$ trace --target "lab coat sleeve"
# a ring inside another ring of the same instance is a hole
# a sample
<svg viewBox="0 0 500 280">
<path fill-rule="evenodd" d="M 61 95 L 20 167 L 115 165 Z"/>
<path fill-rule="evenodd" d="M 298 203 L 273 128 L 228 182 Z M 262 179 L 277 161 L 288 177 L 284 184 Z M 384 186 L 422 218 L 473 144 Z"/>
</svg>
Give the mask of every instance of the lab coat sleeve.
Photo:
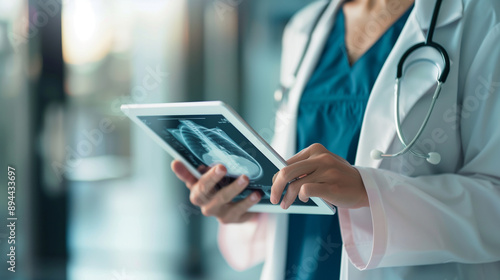
<svg viewBox="0 0 500 280">
<path fill-rule="evenodd" d="M 266 237 L 267 233 L 266 226 L 268 218 L 267 214 L 262 213 L 257 215 L 254 219 L 245 223 L 237 224 L 220 224 L 219 226 L 218 239 L 219 249 L 226 260 L 231 267 L 239 271 L 247 269 L 264 261 L 266 249 Z"/>
<path fill-rule="evenodd" d="M 383 267 L 406 266 L 451 262 L 470 263 L 486 263 L 500 260 L 500 128 L 500 49 L 497 44 L 500 40 L 500 25 L 496 24 L 488 33 L 467 73 L 462 102 L 475 101 L 473 110 L 463 111 L 460 120 L 460 135 L 462 144 L 463 162 L 457 173 L 410 177 L 386 170 L 358 167 L 367 191 L 370 207 L 355 209 L 339 209 L 339 216 L 344 245 L 350 260 L 359 270 Z M 481 89 L 479 83 L 484 84 Z"/>
</svg>

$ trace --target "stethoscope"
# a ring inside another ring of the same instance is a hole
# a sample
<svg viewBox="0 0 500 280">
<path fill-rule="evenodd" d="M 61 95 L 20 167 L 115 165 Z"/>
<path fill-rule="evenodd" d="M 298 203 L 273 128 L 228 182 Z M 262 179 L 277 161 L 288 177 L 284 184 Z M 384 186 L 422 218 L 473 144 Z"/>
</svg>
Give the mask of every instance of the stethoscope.
<svg viewBox="0 0 500 280">
<path fill-rule="evenodd" d="M 397 72 L 395 84 L 394 96 L 395 100 L 394 104 L 395 122 L 396 130 L 399 140 L 403 146 L 403 149 L 396 153 L 386 153 L 375 149 L 371 151 L 371 159 L 380 160 L 384 158 L 394 158 L 409 152 L 418 157 L 426 159 L 430 163 L 436 165 L 441 161 L 441 157 L 439 153 L 435 152 L 430 152 L 426 154 L 416 151 L 412 149 L 424 130 L 432 113 L 442 88 L 446 80 L 450 70 L 450 64 L 449 57 L 444 47 L 432 40 L 442 0 L 437 0 L 435 6 L 425 42 L 419 43 L 409 48 L 402 56 L 397 66 Z M 405 136 L 402 131 L 401 127 L 399 106 L 400 94 L 400 85 L 404 75 L 403 67 L 407 58 L 417 50 L 426 47 L 430 47 L 434 49 L 441 55 L 444 65 L 442 71 L 439 64 L 429 59 L 422 59 L 426 62 L 431 62 L 440 70 L 440 74 L 436 80 L 437 84 L 433 95 L 432 100 L 426 115 L 419 129 L 413 139 L 408 143 Z M 312 35 L 320 19 L 328 6 L 326 4 L 314 23 L 300 59 L 292 78 L 288 81 L 286 81 L 287 85 L 281 84 L 279 89 L 275 91 L 274 97 L 277 102 L 284 102 L 288 97 L 288 95 L 294 83 L 310 44 Z"/>
</svg>

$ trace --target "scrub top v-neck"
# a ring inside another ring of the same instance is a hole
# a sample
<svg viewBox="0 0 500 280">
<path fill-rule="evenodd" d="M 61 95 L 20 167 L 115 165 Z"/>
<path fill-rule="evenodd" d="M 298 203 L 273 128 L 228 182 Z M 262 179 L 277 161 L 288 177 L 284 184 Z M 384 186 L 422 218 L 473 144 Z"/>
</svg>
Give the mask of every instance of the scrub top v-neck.
<svg viewBox="0 0 500 280">
<path fill-rule="evenodd" d="M 369 95 L 382 66 L 393 47 L 412 9 L 411 8 L 403 15 L 380 37 L 377 42 L 352 65 L 349 64 L 348 56 L 345 45 L 345 22 L 342 6 L 337 13 L 335 22 L 318 63 L 304 90 L 299 104 L 297 124 L 297 152 L 314 143 L 319 143 L 323 145 L 330 151 L 344 158 L 352 164 L 354 163 L 362 121 Z M 340 263 L 342 243 L 337 215 L 330 216 L 316 215 L 289 214 L 289 224 L 285 280 L 294 279 L 306 280 L 339 279 L 340 273 Z"/>
</svg>

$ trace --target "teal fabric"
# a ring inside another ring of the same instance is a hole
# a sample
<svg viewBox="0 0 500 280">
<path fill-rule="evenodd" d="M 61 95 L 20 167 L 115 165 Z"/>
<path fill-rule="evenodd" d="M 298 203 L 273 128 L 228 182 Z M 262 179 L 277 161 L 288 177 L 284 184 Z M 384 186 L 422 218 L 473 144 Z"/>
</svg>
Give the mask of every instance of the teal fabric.
<svg viewBox="0 0 500 280">
<path fill-rule="evenodd" d="M 387 30 L 371 48 L 351 66 L 348 61 L 348 57 L 345 45 L 345 28 L 343 11 L 339 9 L 336 20 L 317 65 L 303 92 L 298 109 L 297 132 L 297 151 L 301 150 L 314 143 L 321 143 L 330 151 L 344 158 L 353 164 L 355 159 L 361 125 L 369 95 L 376 79 L 386 59 L 393 47 L 410 13 L 411 8 L 391 27 Z M 289 220 L 289 227 L 285 279 L 315 280 L 328 279 L 339 279 L 342 240 L 341 239 L 338 216 L 309 215 L 291 214 Z"/>
</svg>

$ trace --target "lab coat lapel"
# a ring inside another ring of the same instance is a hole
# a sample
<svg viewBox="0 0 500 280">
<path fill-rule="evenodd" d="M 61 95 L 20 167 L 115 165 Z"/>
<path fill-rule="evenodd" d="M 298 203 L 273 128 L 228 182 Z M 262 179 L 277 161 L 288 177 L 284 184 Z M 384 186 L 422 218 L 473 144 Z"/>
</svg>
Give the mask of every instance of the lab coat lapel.
<svg viewBox="0 0 500 280">
<path fill-rule="evenodd" d="M 356 165 L 377 168 L 381 161 L 372 159 L 370 154 L 373 149 L 378 149 L 385 153 L 396 136 L 396 130 L 394 120 L 394 89 L 397 65 L 404 52 L 414 45 L 424 41 L 427 30 L 434 7 L 434 5 L 430 5 L 428 0 L 422 1 L 417 0 L 414 9 L 410 15 L 397 41 L 382 68 L 372 90 L 366 109 L 359 141 L 356 161 Z M 406 115 L 420 98 L 426 94 L 433 92 L 434 81 L 426 79 L 419 82 L 417 86 L 406 92 L 401 91 L 400 104 L 400 112 L 401 122 L 403 122 Z M 459 19 L 462 14 L 462 2 L 454 0 L 444 0 L 442 4 L 441 11 L 439 15 L 436 30 Z M 418 53 L 425 57 L 432 57 L 436 54 L 431 50 L 424 50 Z"/>
<path fill-rule="evenodd" d="M 461 18 L 463 14 L 463 4 L 461 0 L 443 0 L 438 17 L 437 28 L 447 25 Z M 435 5 L 435 1 L 433 1 L 431 5 L 428 0 L 416 0 L 414 9 L 417 22 L 420 28 L 423 33 L 427 31 L 429 27 L 431 21 L 432 15 Z"/>
</svg>

